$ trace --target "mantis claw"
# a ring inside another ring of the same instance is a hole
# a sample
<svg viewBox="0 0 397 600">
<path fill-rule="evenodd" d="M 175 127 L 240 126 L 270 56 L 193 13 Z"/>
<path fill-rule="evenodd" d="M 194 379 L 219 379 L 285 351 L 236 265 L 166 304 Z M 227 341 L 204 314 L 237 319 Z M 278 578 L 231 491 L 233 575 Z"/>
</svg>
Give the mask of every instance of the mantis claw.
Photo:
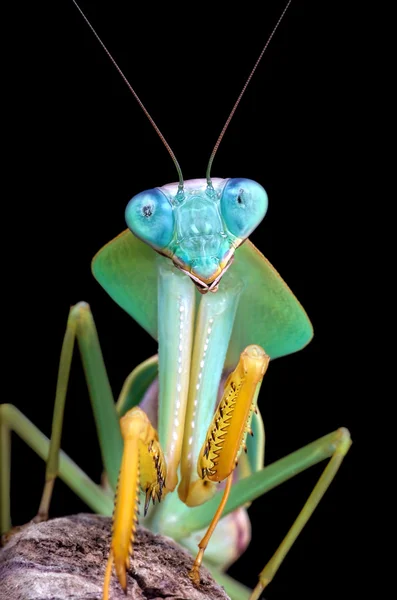
<svg viewBox="0 0 397 600">
<path fill-rule="evenodd" d="M 189 571 L 188 575 L 194 585 L 198 586 L 200 585 L 200 581 L 199 566 L 193 565 L 192 569 Z"/>
</svg>

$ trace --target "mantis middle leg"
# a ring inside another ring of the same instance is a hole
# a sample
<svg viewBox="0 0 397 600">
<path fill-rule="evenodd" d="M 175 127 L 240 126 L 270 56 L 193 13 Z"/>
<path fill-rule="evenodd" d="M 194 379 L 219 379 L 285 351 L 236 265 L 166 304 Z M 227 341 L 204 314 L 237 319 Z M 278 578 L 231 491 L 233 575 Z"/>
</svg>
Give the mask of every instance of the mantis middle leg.
<svg viewBox="0 0 397 600">
<path fill-rule="evenodd" d="M 58 375 L 51 438 L 51 442 L 23 415 L 13 405 L 1 405 L 0 410 L 1 478 L 1 532 L 7 531 L 11 527 L 9 500 L 10 482 L 10 431 L 14 431 L 46 461 L 45 485 L 37 516 L 34 520 L 39 521 L 47 518 L 55 479 L 59 474 L 74 491 L 94 510 L 106 514 L 111 514 L 113 495 L 91 481 L 60 449 L 64 410 L 69 376 L 75 339 L 78 340 L 98 432 L 104 465 L 111 487 L 115 488 L 123 448 L 118 416 L 106 371 L 93 318 L 88 304 L 81 302 L 71 308 L 62 347 Z"/>
</svg>

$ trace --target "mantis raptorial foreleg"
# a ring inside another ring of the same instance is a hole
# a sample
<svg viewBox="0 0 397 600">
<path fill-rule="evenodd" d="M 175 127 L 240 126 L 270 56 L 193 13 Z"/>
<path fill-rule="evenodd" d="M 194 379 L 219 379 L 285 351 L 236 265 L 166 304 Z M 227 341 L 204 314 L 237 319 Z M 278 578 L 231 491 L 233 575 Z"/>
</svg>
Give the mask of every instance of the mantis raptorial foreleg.
<svg viewBox="0 0 397 600">
<path fill-rule="evenodd" d="M 132 553 L 139 505 L 139 486 L 146 493 L 145 510 L 146 514 L 150 501 L 161 500 L 167 472 L 164 456 L 158 440 L 157 432 L 152 426 L 147 416 L 138 406 L 125 413 L 120 422 L 124 443 L 124 447 L 117 489 L 113 521 L 112 540 L 105 576 L 103 595 L 103 600 L 107 600 L 109 596 L 109 586 L 112 568 L 114 563 L 118 579 L 124 591 L 127 592 L 127 580 L 126 573 Z"/>
<path fill-rule="evenodd" d="M 191 493 L 197 481 L 196 462 L 201 444 L 199 433 L 206 430 L 213 414 L 220 380 L 240 296 L 243 286 L 239 278 L 231 275 L 224 280 L 222 288 L 216 294 L 210 293 L 199 297 L 197 317 L 195 313 L 195 287 L 188 277 L 163 257 L 159 257 L 157 261 L 158 267 L 158 330 L 159 352 L 159 413 L 158 426 L 159 436 L 167 461 L 167 492 L 173 491 L 178 483 L 178 469 L 181 462 L 180 481 L 178 493 L 182 501 L 189 505 L 193 494 L 198 500 L 198 492 Z"/>
<path fill-rule="evenodd" d="M 198 473 L 204 482 L 219 482 L 227 479 L 225 490 L 221 501 L 205 535 L 199 544 L 199 551 L 189 575 L 196 584 L 200 582 L 199 571 L 205 551 L 212 534 L 221 516 L 231 489 L 233 474 L 241 451 L 246 449 L 245 441 L 247 434 L 251 431 L 250 426 L 253 413 L 256 409 L 256 404 L 261 383 L 268 366 L 270 358 L 261 347 L 254 345 L 247 347 L 242 353 L 237 367 L 226 380 L 223 396 L 215 413 L 199 456 L 198 465 Z"/>
</svg>

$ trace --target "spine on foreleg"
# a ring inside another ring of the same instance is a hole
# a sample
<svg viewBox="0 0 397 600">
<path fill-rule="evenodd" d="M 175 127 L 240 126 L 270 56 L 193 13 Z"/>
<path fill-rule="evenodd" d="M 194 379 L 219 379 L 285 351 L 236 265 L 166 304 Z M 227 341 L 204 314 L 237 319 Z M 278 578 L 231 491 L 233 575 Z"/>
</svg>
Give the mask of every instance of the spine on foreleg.
<svg viewBox="0 0 397 600">
<path fill-rule="evenodd" d="M 269 357 L 261 347 L 254 345 L 250 345 L 242 353 L 238 364 L 225 383 L 224 394 L 215 413 L 199 456 L 198 465 L 198 473 L 201 478 L 216 482 L 222 481 L 228 477 L 235 467 L 241 451 L 246 448 L 245 442 L 247 434 L 250 430 L 252 415 L 256 408 L 257 396 L 261 382 L 269 362 Z"/>
</svg>

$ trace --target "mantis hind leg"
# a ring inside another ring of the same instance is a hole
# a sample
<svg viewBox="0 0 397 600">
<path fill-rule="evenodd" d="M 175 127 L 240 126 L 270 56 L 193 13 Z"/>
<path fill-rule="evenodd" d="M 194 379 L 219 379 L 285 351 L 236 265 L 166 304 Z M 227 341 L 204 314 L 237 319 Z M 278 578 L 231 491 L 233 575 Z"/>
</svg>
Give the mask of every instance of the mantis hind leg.
<svg viewBox="0 0 397 600">
<path fill-rule="evenodd" d="M 288 552 L 311 516 L 334 478 L 341 464 L 351 445 L 351 440 L 350 435 L 347 429 L 341 428 L 335 434 L 334 450 L 328 463 L 314 488 L 295 521 L 276 551 L 259 575 L 259 581 L 257 585 L 250 596 L 250 600 L 259 600 L 263 591 L 272 580 L 274 576 Z"/>
<path fill-rule="evenodd" d="M 351 445 L 351 439 L 348 430 L 343 428 L 326 435 L 264 468 L 235 483 L 232 488 L 223 513 L 224 517 L 238 508 L 253 501 L 272 489 L 285 482 L 314 465 L 326 459 L 330 460 L 300 513 L 274 555 L 260 574 L 259 582 L 252 594 L 245 588 L 236 582 L 230 577 L 216 570 L 212 571 L 215 579 L 220 583 L 234 600 L 258 600 L 262 592 L 271 581 L 286 555 L 309 519 L 334 478 L 341 464 Z M 183 523 L 169 524 L 167 534 L 177 540 L 193 532 L 208 527 L 224 493 L 219 491 L 204 505 L 199 506 L 185 516 Z"/>
<path fill-rule="evenodd" d="M 22 439 L 46 462 L 49 456 L 50 440 L 14 406 L 10 404 L 1 404 L 0 409 L 0 445 L 1 449 L 0 476 L 0 533 L 8 532 L 11 528 L 10 509 L 10 467 L 11 431 L 15 432 Z M 58 475 L 94 512 L 111 516 L 113 507 L 113 495 L 91 480 L 61 449 L 59 455 Z M 19 529 L 15 527 L 14 531 Z"/>
<path fill-rule="evenodd" d="M 50 443 L 16 408 L 9 405 L 2 405 L 0 415 L 0 437 L 2 464 L 1 469 L 1 526 L 2 532 L 10 528 L 9 488 L 10 470 L 10 430 L 14 430 L 47 462 L 43 494 L 35 521 L 40 521 L 48 518 L 48 511 L 55 480 L 60 471 L 64 471 L 65 463 L 60 462 L 60 446 L 66 395 L 75 340 L 77 339 L 79 346 L 96 423 L 104 465 L 112 488 L 116 486 L 123 445 L 117 413 L 105 367 L 94 322 L 88 304 L 81 302 L 70 309 L 66 330 L 62 346 L 57 383 L 51 437 Z M 73 486 L 73 477 L 69 477 L 68 484 L 79 493 L 80 488 L 84 488 L 86 476 L 67 458 L 69 468 L 73 464 L 72 470 L 77 484 Z M 89 500 L 88 504 L 96 510 L 101 507 L 100 512 L 110 513 L 107 501 L 96 503 L 92 497 L 83 490 L 84 500 Z M 96 493 L 101 489 L 92 482 Z M 106 499 L 110 499 L 109 495 L 105 495 Z"/>
</svg>

